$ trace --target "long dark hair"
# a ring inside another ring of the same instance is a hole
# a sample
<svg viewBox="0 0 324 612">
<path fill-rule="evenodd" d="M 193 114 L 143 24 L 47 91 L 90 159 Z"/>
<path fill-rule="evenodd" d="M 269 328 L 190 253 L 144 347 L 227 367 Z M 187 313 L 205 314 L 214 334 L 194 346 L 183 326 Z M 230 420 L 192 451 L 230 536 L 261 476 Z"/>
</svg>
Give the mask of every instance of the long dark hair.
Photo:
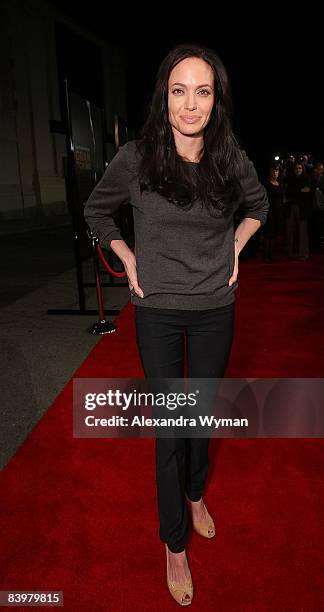
<svg viewBox="0 0 324 612">
<path fill-rule="evenodd" d="M 230 212 L 234 200 L 238 198 L 240 191 L 239 180 L 239 169 L 242 158 L 239 145 L 233 133 L 231 125 L 232 107 L 232 100 L 228 75 L 222 62 L 213 50 L 194 44 L 182 44 L 170 51 L 159 67 L 151 104 L 138 144 L 141 155 L 139 174 L 141 191 L 150 190 L 157 191 L 179 207 L 191 207 L 198 198 L 204 207 L 212 207 L 224 215 Z M 204 150 L 200 163 L 195 165 L 196 172 L 193 172 L 193 166 L 183 161 L 177 153 L 172 130 L 168 116 L 168 84 L 170 73 L 179 62 L 190 57 L 200 58 L 210 65 L 214 74 L 215 101 L 209 121 L 204 131 Z"/>
</svg>

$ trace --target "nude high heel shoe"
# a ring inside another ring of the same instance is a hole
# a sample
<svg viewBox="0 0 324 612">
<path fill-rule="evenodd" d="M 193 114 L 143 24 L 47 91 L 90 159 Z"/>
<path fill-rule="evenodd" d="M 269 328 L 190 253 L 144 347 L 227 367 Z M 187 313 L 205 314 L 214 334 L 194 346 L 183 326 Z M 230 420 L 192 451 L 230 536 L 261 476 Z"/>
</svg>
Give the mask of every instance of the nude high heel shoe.
<svg viewBox="0 0 324 612">
<path fill-rule="evenodd" d="M 198 521 L 194 519 L 192 514 L 193 529 L 200 535 L 209 539 L 215 536 L 216 531 L 214 522 L 207 509 L 204 503 L 206 515 L 206 519 L 203 521 Z M 189 503 L 190 499 L 186 496 L 188 503 Z"/>
<path fill-rule="evenodd" d="M 193 592 L 193 585 L 191 577 L 187 580 L 183 582 L 178 582 L 169 580 L 168 573 L 168 547 L 165 542 L 165 547 L 167 559 L 167 583 L 169 591 L 172 597 L 182 606 L 186 606 L 192 604 Z"/>
</svg>

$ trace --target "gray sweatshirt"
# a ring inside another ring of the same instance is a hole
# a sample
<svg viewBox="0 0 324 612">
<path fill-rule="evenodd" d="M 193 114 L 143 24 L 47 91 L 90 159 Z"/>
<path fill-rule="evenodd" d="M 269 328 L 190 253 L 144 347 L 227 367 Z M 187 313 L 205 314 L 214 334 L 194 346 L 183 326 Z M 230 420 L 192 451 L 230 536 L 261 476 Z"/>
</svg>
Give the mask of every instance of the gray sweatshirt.
<svg viewBox="0 0 324 612">
<path fill-rule="evenodd" d="M 234 269 L 234 234 L 233 215 L 238 206 L 242 206 L 242 216 L 260 220 L 264 224 L 269 206 L 265 189 L 260 183 L 253 165 L 244 152 L 240 182 L 243 189 L 243 197 L 233 205 L 233 214 L 225 218 L 207 211 L 198 201 L 188 211 L 178 207 L 156 192 L 145 191 L 140 193 L 137 169 L 138 157 L 135 141 L 128 141 L 115 155 L 85 205 L 85 219 L 102 247 L 109 248 L 112 239 L 123 239 L 112 215 L 121 205 L 131 203 L 133 209 L 135 240 L 135 253 L 139 285 L 144 293 L 144 298 L 131 295 L 131 302 L 136 305 L 159 308 L 205 310 L 224 306 L 234 301 L 237 282 L 229 288 L 228 283 Z"/>
</svg>

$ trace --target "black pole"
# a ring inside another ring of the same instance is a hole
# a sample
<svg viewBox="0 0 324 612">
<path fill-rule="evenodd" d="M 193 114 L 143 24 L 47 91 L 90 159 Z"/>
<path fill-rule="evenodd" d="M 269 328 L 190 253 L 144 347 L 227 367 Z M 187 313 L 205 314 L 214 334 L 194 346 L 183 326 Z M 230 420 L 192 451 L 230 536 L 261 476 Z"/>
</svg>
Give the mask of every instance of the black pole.
<svg viewBox="0 0 324 612">
<path fill-rule="evenodd" d="M 95 281 L 97 297 L 99 315 L 101 322 L 104 318 L 104 313 L 103 298 L 101 282 L 101 278 L 99 262 L 98 254 L 96 246 L 98 241 L 93 235 L 92 240 L 93 257 L 94 271 Z"/>
<path fill-rule="evenodd" d="M 70 190 L 71 203 L 70 208 L 72 216 L 72 223 L 74 238 L 74 252 L 75 256 L 78 296 L 79 302 L 80 314 L 84 313 L 86 309 L 85 296 L 83 281 L 83 277 L 80 247 L 80 229 L 78 219 L 77 208 L 80 204 L 79 202 L 75 166 L 74 148 L 72 128 L 72 122 L 69 90 L 67 77 L 64 80 L 65 90 L 67 127 L 66 138 L 66 142 L 68 161 L 68 173 L 70 177 Z"/>
</svg>

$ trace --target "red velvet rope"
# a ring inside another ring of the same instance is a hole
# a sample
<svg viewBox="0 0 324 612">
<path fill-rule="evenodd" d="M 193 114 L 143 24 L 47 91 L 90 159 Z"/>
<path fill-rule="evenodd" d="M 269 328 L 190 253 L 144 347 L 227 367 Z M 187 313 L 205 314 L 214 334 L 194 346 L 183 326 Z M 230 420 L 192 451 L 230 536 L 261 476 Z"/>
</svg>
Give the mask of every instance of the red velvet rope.
<svg viewBox="0 0 324 612">
<path fill-rule="evenodd" d="M 102 252 L 101 248 L 99 244 L 96 245 L 96 246 L 99 257 L 105 267 L 109 273 L 117 277 L 121 278 L 126 276 L 126 272 L 117 272 L 112 269 L 106 260 Z"/>
</svg>

